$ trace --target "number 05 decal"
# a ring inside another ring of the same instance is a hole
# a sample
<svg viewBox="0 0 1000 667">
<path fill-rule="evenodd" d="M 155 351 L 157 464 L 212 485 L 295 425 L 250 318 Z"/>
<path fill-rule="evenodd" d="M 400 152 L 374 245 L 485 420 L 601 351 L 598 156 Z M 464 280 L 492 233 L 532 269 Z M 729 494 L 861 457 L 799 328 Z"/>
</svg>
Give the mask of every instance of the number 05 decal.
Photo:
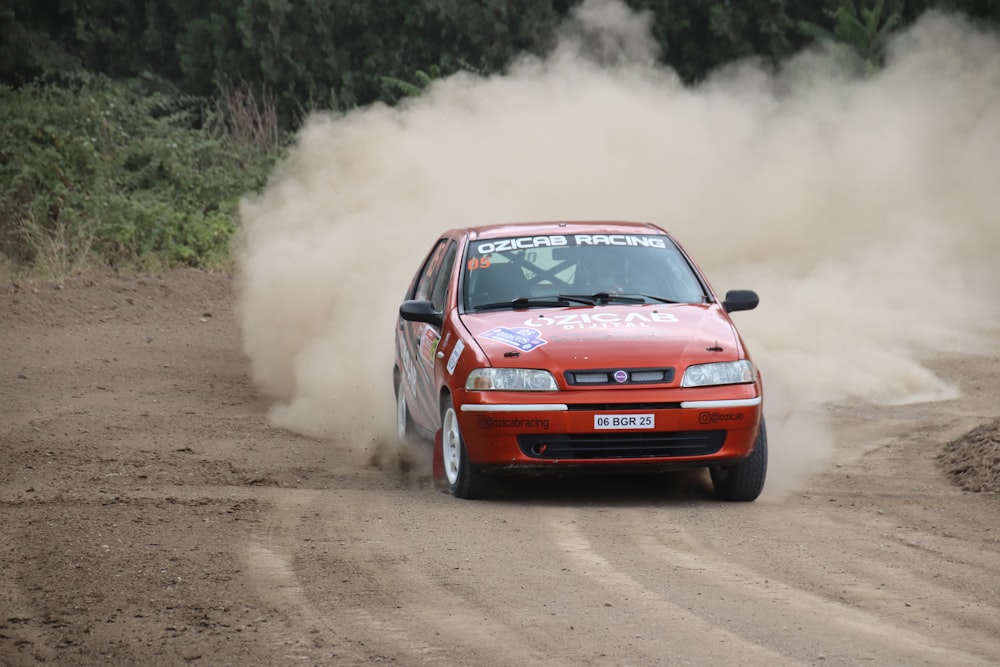
<svg viewBox="0 0 1000 667">
<path fill-rule="evenodd" d="M 480 258 L 478 257 L 473 257 L 468 260 L 467 265 L 469 271 L 474 271 L 478 269 L 483 269 L 491 267 L 491 260 L 488 255 Z"/>
</svg>

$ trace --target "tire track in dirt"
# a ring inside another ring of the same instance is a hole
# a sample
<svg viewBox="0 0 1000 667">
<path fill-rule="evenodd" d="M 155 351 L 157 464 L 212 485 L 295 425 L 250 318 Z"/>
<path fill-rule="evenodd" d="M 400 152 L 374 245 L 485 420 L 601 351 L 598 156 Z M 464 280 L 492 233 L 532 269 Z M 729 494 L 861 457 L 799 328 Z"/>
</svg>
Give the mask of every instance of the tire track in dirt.
<svg viewBox="0 0 1000 667">
<path fill-rule="evenodd" d="M 332 492 L 282 492 L 264 535 L 252 547 L 262 597 L 279 607 L 294 629 L 298 646 L 317 643 L 358 661 L 386 660 L 418 665 L 601 665 L 623 660 L 653 665 L 703 664 L 705 660 L 752 665 L 808 664 L 849 665 L 861 663 L 932 665 L 993 665 L 1000 649 L 991 636 L 998 610 L 919 572 L 920 565 L 947 555 L 946 544 L 899 560 L 917 563 L 916 570 L 896 567 L 872 537 L 879 532 L 892 536 L 888 524 L 861 515 L 856 526 L 822 505 L 799 514 L 794 503 L 776 501 L 743 507 L 687 502 L 647 504 L 554 506 L 548 501 L 466 503 L 423 490 L 339 490 Z M 911 532 L 909 541 L 936 544 L 942 538 Z M 303 544 L 323 545 L 320 558 L 310 558 Z M 842 545 L 822 541 L 827 534 L 848 537 Z M 746 540 L 724 540 L 725 535 L 754 536 Z M 300 648 L 288 655 L 320 655 Z M 924 610 L 936 627 L 924 628 Z"/>
<path fill-rule="evenodd" d="M 283 490 L 272 498 L 275 506 L 263 534 L 247 548 L 245 556 L 257 592 L 268 605 L 278 608 L 288 627 L 287 650 L 289 659 L 318 658 L 370 662 L 386 661 L 417 665 L 446 665 L 467 663 L 455 656 L 476 656 L 469 664 L 545 666 L 574 664 L 525 648 L 524 635 L 510 625 L 496 606 L 483 605 L 458 587 L 449 588 L 435 573 L 412 565 L 396 542 L 398 526 L 383 525 L 374 533 L 357 530 L 364 522 L 337 509 L 342 504 L 368 513 L 391 512 L 384 499 L 362 492 L 348 503 L 334 503 L 327 492 Z M 310 541 L 329 540 L 345 547 L 338 551 L 336 569 L 296 570 L 304 534 L 311 534 Z M 302 525 L 305 515 L 320 516 L 321 531 Z M 327 591 L 332 581 L 340 581 L 339 591 L 331 596 Z M 356 493 L 339 491 L 339 501 Z"/>
<path fill-rule="evenodd" d="M 328 660 L 350 658 L 360 661 L 364 656 L 360 654 L 344 655 L 351 648 L 329 619 L 310 603 L 294 568 L 296 529 L 303 513 L 319 492 L 313 491 L 284 489 L 268 495 L 273 508 L 265 523 L 264 531 L 245 547 L 243 556 L 247 567 L 250 583 L 266 608 L 272 608 L 280 614 L 281 628 L 271 630 L 277 635 L 273 642 L 284 647 L 285 656 L 291 660 Z"/>
<path fill-rule="evenodd" d="M 850 575 L 833 584 L 844 588 L 850 602 L 841 602 L 810 591 L 786 580 L 782 572 L 767 568 L 751 569 L 725 557 L 719 551 L 703 546 L 687 532 L 651 530 L 649 524 L 633 525 L 638 547 L 658 560 L 678 569 L 686 579 L 700 580 L 706 588 L 717 588 L 728 599 L 739 599 L 742 606 L 768 608 L 785 627 L 796 626 L 798 635 L 806 637 L 835 636 L 852 638 L 843 646 L 832 644 L 823 650 L 824 664 L 835 664 L 839 657 L 846 665 L 864 658 L 886 664 L 902 661 L 908 664 L 941 665 L 981 665 L 993 663 L 993 659 L 967 652 L 964 647 L 977 645 L 975 634 L 963 632 L 963 627 L 950 628 L 949 641 L 942 641 L 935 636 L 894 622 L 892 609 L 905 609 L 910 605 L 904 598 L 893 594 L 891 590 L 919 590 L 930 582 L 910 577 L 908 572 L 873 560 L 866 562 L 866 579 L 856 578 Z M 889 583 L 874 595 L 878 601 L 870 611 L 855 604 L 861 597 L 850 592 L 850 587 L 859 585 L 871 595 L 872 586 L 862 583 L 875 580 Z M 947 605 L 964 603 L 939 587 L 927 588 L 927 595 Z M 824 579 L 829 583 L 830 571 L 808 573 L 816 581 Z M 767 627 L 766 623 L 754 628 L 754 634 Z M 813 531 L 822 535 L 827 530 L 820 526 Z M 896 584 L 893 579 L 906 580 Z"/>
<path fill-rule="evenodd" d="M 973 582 L 982 581 L 984 572 L 991 581 L 1000 578 L 1000 566 L 994 554 L 970 552 L 957 537 L 944 537 L 910 527 L 902 528 L 893 520 L 878 516 L 852 517 L 828 516 L 807 523 L 790 516 L 782 519 L 790 527 L 798 526 L 804 535 L 842 535 L 840 543 L 827 546 L 849 556 L 832 563 L 818 554 L 805 563 L 799 579 L 827 596 L 834 595 L 846 603 L 882 618 L 896 617 L 912 630 L 926 636 L 947 634 L 956 647 L 977 648 L 993 660 L 1000 660 L 1000 643 L 997 639 L 1000 615 L 995 595 L 979 591 Z M 810 549 L 816 553 L 821 546 L 813 545 Z M 928 627 L 933 616 L 933 629 Z"/>
<path fill-rule="evenodd" d="M 577 522 L 577 513 L 570 510 L 552 512 L 548 520 L 553 539 L 571 563 L 599 586 L 607 589 L 616 596 L 624 596 L 632 605 L 638 604 L 644 612 L 643 625 L 657 625 L 661 628 L 663 645 L 649 657 L 655 665 L 656 655 L 671 655 L 672 664 L 696 664 L 703 660 L 725 664 L 739 654 L 741 664 L 766 666 L 793 665 L 797 663 L 761 644 L 747 640 L 714 623 L 707 621 L 672 601 L 666 596 L 648 587 L 607 558 L 601 555 Z M 697 654 L 685 655 L 683 647 L 677 645 L 676 637 L 692 638 L 700 637 Z"/>
<path fill-rule="evenodd" d="M 872 558 L 807 559 L 799 569 L 782 569 L 788 561 L 764 559 L 755 568 L 730 556 L 742 548 L 731 541 L 729 549 L 706 545 L 675 512 L 660 510 L 629 511 L 614 511 L 613 522 L 593 523 L 570 509 L 550 517 L 553 535 L 569 555 L 597 584 L 652 604 L 668 634 L 724 638 L 723 662 L 738 658 L 751 664 L 813 663 L 850 665 L 870 661 L 880 664 L 965 665 L 996 664 L 1000 648 L 995 638 L 997 607 L 981 604 L 901 567 Z M 851 533 L 848 529 L 814 516 L 808 529 L 793 520 L 787 521 L 780 506 L 757 514 L 726 512 L 700 506 L 693 511 L 704 515 L 696 526 L 717 537 L 721 535 L 756 534 L 761 542 L 789 540 L 789 534 L 818 535 Z M 953 617 L 933 616 L 933 627 L 920 627 L 924 610 L 907 601 L 906 591 L 921 591 L 935 609 L 956 608 Z M 704 656 L 711 647 L 701 642 L 693 655 Z M 774 513 L 768 525 L 756 519 Z M 841 574 L 831 570 L 849 564 Z M 886 582 L 876 590 L 871 581 Z M 840 590 L 839 601 L 828 594 Z M 751 545 L 751 553 L 761 553 Z"/>
</svg>

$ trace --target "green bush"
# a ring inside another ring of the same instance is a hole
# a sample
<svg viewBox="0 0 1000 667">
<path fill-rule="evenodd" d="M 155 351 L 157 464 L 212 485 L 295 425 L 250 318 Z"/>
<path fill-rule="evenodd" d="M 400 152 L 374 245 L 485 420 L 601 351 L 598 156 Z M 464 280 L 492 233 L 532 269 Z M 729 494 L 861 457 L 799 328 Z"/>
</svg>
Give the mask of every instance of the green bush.
<svg viewBox="0 0 1000 667">
<path fill-rule="evenodd" d="M 16 265 L 38 268 L 42 273 L 63 274 L 95 261 L 116 268 L 145 265 L 210 266 L 227 257 L 239 197 L 262 186 L 281 146 L 276 130 L 263 143 L 240 127 L 248 121 L 219 103 L 210 109 L 202 99 L 156 91 L 142 81 L 114 81 L 103 76 L 78 73 L 59 83 L 34 83 L 15 89 L 0 85 L 0 204 L 0 252 Z"/>
</svg>

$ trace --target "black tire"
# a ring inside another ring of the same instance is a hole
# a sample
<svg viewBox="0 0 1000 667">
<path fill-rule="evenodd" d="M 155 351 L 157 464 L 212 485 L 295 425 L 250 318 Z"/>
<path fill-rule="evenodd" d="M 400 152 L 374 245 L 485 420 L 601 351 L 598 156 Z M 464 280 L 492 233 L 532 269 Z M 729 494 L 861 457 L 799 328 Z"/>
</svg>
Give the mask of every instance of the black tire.
<svg viewBox="0 0 1000 667">
<path fill-rule="evenodd" d="M 445 478 L 450 494 L 457 498 L 468 499 L 485 498 L 488 494 L 488 480 L 478 467 L 470 462 L 460 430 L 451 396 L 445 399 L 442 409 L 442 458 L 445 469 Z"/>
<path fill-rule="evenodd" d="M 720 499 L 728 501 L 747 502 L 755 500 L 763 490 L 767 468 L 767 440 L 766 429 L 763 417 L 761 417 L 760 427 L 754 449 L 748 457 L 737 463 L 729 466 L 719 466 L 710 468 L 710 474 L 716 494 Z"/>
</svg>

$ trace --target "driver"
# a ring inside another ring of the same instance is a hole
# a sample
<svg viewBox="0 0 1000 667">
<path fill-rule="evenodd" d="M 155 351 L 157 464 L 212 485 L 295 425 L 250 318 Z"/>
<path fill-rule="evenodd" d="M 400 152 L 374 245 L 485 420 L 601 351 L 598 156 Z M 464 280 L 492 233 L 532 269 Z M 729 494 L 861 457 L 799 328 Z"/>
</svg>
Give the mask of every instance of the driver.
<svg viewBox="0 0 1000 667">
<path fill-rule="evenodd" d="M 629 274 L 629 265 L 627 253 L 611 247 L 579 248 L 576 276 L 574 285 L 581 293 L 590 294 L 603 292 L 610 294 L 624 294 L 630 283 Z"/>
</svg>

